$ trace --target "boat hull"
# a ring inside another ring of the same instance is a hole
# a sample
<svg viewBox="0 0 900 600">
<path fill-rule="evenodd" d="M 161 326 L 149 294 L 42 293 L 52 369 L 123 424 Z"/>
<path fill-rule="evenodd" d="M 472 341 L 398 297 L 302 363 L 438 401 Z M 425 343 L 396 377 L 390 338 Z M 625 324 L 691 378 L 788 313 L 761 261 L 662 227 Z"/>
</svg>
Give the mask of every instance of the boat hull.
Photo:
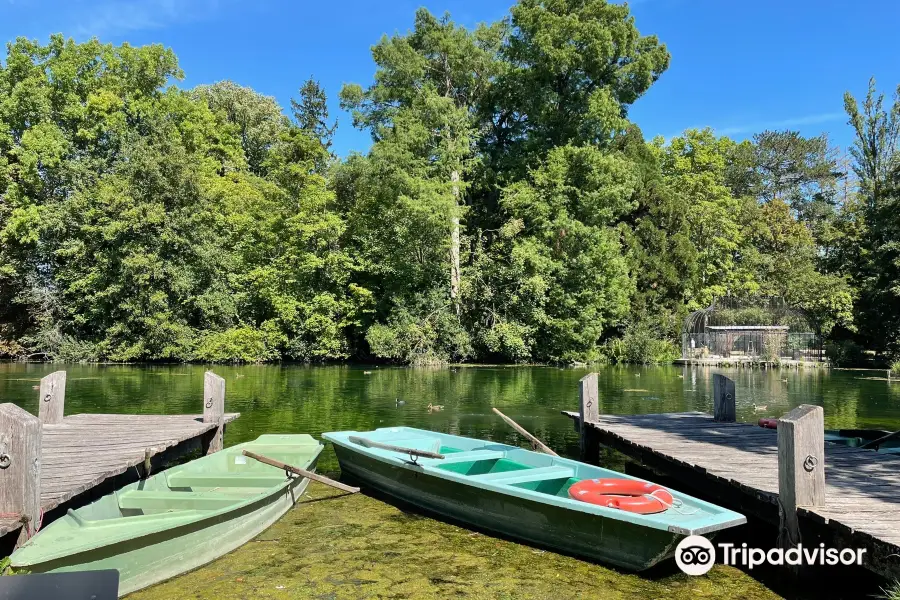
<svg viewBox="0 0 900 600">
<path fill-rule="evenodd" d="M 599 517 L 488 490 L 476 490 L 463 483 L 431 476 L 411 469 L 399 468 L 336 444 L 334 448 L 342 470 L 362 483 L 388 495 L 432 513 L 476 527 L 564 553 L 610 564 L 632 571 L 643 571 L 672 556 L 677 545 L 684 535 L 663 530 L 647 528 L 616 519 Z"/>
<path fill-rule="evenodd" d="M 62 559 L 29 565 L 27 569 L 33 573 L 53 573 L 90 570 L 115 569 L 120 573 L 119 593 L 120 597 L 200 567 L 247 543 L 273 524 L 291 508 L 305 491 L 309 480 L 303 478 L 283 490 L 237 510 L 199 522 L 193 523 L 147 536 L 122 542 Z"/>
<path fill-rule="evenodd" d="M 243 545 L 272 525 L 296 503 L 307 488 L 309 480 L 301 477 L 288 478 L 279 469 L 257 463 L 240 455 L 241 448 L 258 449 L 251 442 L 157 474 L 68 514 L 44 529 L 11 557 L 11 566 L 35 573 L 57 573 L 92 570 L 115 569 L 119 572 L 119 596 L 125 595 L 200 567 Z M 301 436 L 308 439 L 303 451 L 304 460 L 298 466 L 314 472 L 321 448 L 308 436 Z M 288 444 L 266 445 L 258 451 L 265 453 L 292 450 Z M 130 495 L 143 496 L 143 509 L 135 510 Z M 54 553 L 54 549 L 67 544 L 81 544 L 70 551 Z M 124 516 L 109 518 L 111 507 L 124 512 Z M 228 504 L 219 509 L 204 507 L 204 503 Z M 279 477 L 282 482 L 260 487 Z"/>
</svg>

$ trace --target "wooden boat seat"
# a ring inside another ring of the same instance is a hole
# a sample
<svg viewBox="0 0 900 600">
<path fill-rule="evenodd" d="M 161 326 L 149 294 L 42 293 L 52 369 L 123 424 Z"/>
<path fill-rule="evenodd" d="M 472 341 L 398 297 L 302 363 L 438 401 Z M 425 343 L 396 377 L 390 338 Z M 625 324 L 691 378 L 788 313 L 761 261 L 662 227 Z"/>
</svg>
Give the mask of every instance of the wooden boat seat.
<svg viewBox="0 0 900 600">
<path fill-rule="evenodd" d="M 574 476 L 574 469 L 569 467 L 557 466 L 550 466 L 546 467 L 541 467 L 469 476 L 469 479 L 485 482 L 508 484 L 570 478 Z"/>
<path fill-rule="evenodd" d="M 209 488 L 224 487 L 269 488 L 287 481 L 286 476 L 274 474 L 270 475 L 260 474 L 227 474 L 217 473 L 209 474 L 187 473 L 176 473 L 166 477 L 167 485 L 171 488 L 187 488 L 200 487 Z"/>
<path fill-rule="evenodd" d="M 213 492 L 164 492 L 131 490 L 117 494 L 117 498 L 120 509 L 160 510 L 216 510 L 242 502 L 244 498 L 233 495 L 218 494 Z"/>
<path fill-rule="evenodd" d="M 431 464 L 438 465 L 485 460 L 495 460 L 505 458 L 506 453 L 501 451 L 479 450 L 466 451 L 446 454 L 444 459 L 429 459 Z"/>
</svg>

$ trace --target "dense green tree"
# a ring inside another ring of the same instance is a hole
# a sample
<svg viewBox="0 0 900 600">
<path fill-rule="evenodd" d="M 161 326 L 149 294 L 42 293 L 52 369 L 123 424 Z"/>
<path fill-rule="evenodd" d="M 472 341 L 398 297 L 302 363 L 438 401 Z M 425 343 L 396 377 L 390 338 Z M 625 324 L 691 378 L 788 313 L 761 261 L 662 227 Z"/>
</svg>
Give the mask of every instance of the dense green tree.
<svg viewBox="0 0 900 600">
<path fill-rule="evenodd" d="M 233 125 L 241 141 L 243 156 L 250 171 L 256 174 L 264 174 L 264 164 L 271 148 L 278 140 L 288 123 L 280 106 L 274 98 L 261 95 L 253 89 L 239 85 L 229 81 L 224 81 L 209 85 L 202 85 L 194 88 L 193 95 L 206 102 L 213 112 L 221 112 L 222 121 Z M 239 169 L 242 164 L 226 166 Z"/>
<path fill-rule="evenodd" d="M 826 134 L 807 138 L 794 131 L 765 131 L 754 136 L 755 158 L 757 181 L 753 192 L 761 202 L 782 201 L 790 207 L 796 218 L 809 228 L 819 248 L 826 244 L 832 222 L 836 215 L 841 198 L 839 183 L 844 174 L 840 170 L 835 149 L 830 146 Z"/>
<path fill-rule="evenodd" d="M 844 267 L 853 278 L 860 295 L 856 310 L 856 324 L 866 346 L 880 350 L 900 351 L 900 186 L 900 96 L 896 96 L 891 106 L 885 107 L 883 95 L 878 92 L 872 79 L 862 106 L 848 93 L 844 95 L 845 108 L 856 139 L 850 152 L 855 160 L 853 167 L 858 179 L 857 197 L 848 205 L 843 223 L 847 235 L 843 242 Z"/>
<path fill-rule="evenodd" d="M 446 280 L 447 308 L 438 306 L 417 318 L 427 320 L 433 312 L 449 309 L 460 315 L 463 198 L 469 185 L 467 177 L 477 159 L 475 149 L 477 134 L 476 108 L 497 68 L 498 27 L 479 27 L 474 33 L 454 24 L 448 17 L 438 19 L 422 8 L 416 14 L 415 29 L 406 36 L 385 37 L 372 50 L 378 69 L 374 84 L 365 91 L 358 85 L 347 85 L 341 93 L 344 106 L 353 110 L 355 125 L 369 129 L 375 143 L 369 157 L 376 179 L 361 194 L 372 194 L 378 199 L 360 198 L 378 213 L 365 210 L 363 228 L 378 227 L 376 223 L 389 214 L 394 216 L 383 223 L 387 228 L 365 233 L 384 239 L 376 248 L 395 243 L 398 223 L 404 223 L 405 242 L 417 247 L 422 277 L 394 281 L 393 294 L 384 297 L 380 315 L 404 305 L 408 311 L 419 297 L 437 298 L 433 292 L 437 281 Z M 394 264 L 384 274 L 410 274 L 407 265 Z M 402 264 L 408 262 L 410 253 L 397 257 Z"/>
<path fill-rule="evenodd" d="M 309 136 L 320 141 L 326 150 L 330 150 L 333 136 L 337 128 L 337 122 L 329 123 L 329 113 L 327 105 L 327 97 L 319 82 L 310 77 L 299 90 L 299 100 L 291 99 L 292 112 L 297 126 Z"/>
<path fill-rule="evenodd" d="M 179 73 L 173 53 L 155 45 L 139 49 L 90 42 L 80 45 L 54 36 L 46 47 L 22 40 L 11 46 L 2 76 L 2 117 L 11 134 L 2 140 L 3 162 L 0 220 L 4 304 L 0 319 L 30 350 L 61 358 L 267 360 L 285 355 L 306 359 L 346 358 L 350 353 L 346 333 L 368 301 L 366 291 L 348 282 L 353 263 L 337 245 L 344 223 L 331 209 L 334 197 L 314 167 L 327 155 L 322 143 L 286 120 L 277 102 L 228 81 L 187 92 L 162 86 Z"/>
<path fill-rule="evenodd" d="M 600 0 L 519 0 L 505 19 L 469 29 L 420 8 L 408 33 L 384 37 L 371 49 L 376 68 L 371 86 L 345 85 L 340 98 L 356 126 L 372 134 L 371 150 L 340 159 L 329 153 L 336 124 L 329 119 L 326 91 L 310 77 L 286 111 L 276 100 L 228 80 L 187 90 L 170 85 L 182 75 L 171 49 L 51 39 L 47 45 L 21 39 L 10 44 L 0 70 L 0 356 L 31 354 L 66 359 L 257 361 L 371 358 L 418 364 L 463 360 L 571 362 L 597 358 L 639 362 L 670 360 L 684 315 L 723 296 L 779 295 L 808 311 L 826 332 L 854 336 L 870 348 L 900 351 L 900 153 L 900 102 L 888 108 L 872 83 L 861 107 L 849 94 L 844 100 L 855 137 L 852 176 L 823 136 L 805 137 L 794 131 L 766 131 L 741 142 L 701 129 L 647 142 L 627 111 L 669 67 L 669 51 L 653 36 L 641 36 L 627 6 Z"/>
<path fill-rule="evenodd" d="M 684 265 L 687 269 L 683 300 L 689 306 L 699 307 L 708 305 L 714 298 L 730 295 L 741 296 L 752 295 L 758 292 L 758 284 L 753 271 L 753 256 L 743 251 L 749 246 L 746 242 L 749 231 L 744 225 L 743 217 L 748 208 L 754 208 L 752 199 L 734 196 L 729 188 L 726 177 L 730 157 L 736 143 L 725 137 L 716 138 L 710 130 L 688 130 L 682 137 L 675 138 L 665 147 L 660 147 L 662 172 L 669 184 L 682 199 L 681 208 L 685 210 L 690 237 L 697 250 L 693 265 Z"/>
<path fill-rule="evenodd" d="M 805 138 L 795 131 L 765 131 L 755 135 L 753 139 L 756 152 L 756 168 L 759 178 L 757 195 L 765 202 L 779 200 L 790 204 L 798 213 L 802 211 L 802 205 L 812 201 L 815 197 L 826 193 L 839 174 L 833 150 L 829 146 L 827 136 L 823 135 L 810 138 Z"/>
<path fill-rule="evenodd" d="M 627 5 L 612 4 L 604 0 L 559 0 L 551 2 L 522 0 L 510 9 L 511 31 L 502 51 L 506 67 L 499 75 L 481 112 L 489 119 L 484 145 L 497 169 L 520 175 L 545 157 L 548 149 L 558 146 L 608 143 L 614 134 L 627 126 L 627 107 L 636 101 L 668 67 L 670 56 L 665 46 L 660 44 L 655 36 L 640 36 Z"/>
<path fill-rule="evenodd" d="M 84 188 L 99 186 L 105 177 L 113 177 L 124 157 L 153 126 L 154 105 L 163 100 L 160 89 L 170 77 L 181 76 L 174 53 L 157 45 L 135 48 L 126 44 L 117 48 L 94 40 L 80 45 L 55 34 L 46 46 L 21 38 L 8 46 L 6 63 L 0 73 L 0 213 L 0 321 L 12 326 L 12 331 L 24 336 L 33 352 L 49 352 L 68 334 L 64 325 L 72 310 L 60 298 L 66 292 L 56 284 L 64 257 L 58 253 L 67 239 L 60 216 Z"/>
<path fill-rule="evenodd" d="M 637 281 L 637 292 L 632 301 L 632 319 L 652 321 L 674 334 L 687 311 L 707 306 L 713 299 L 725 296 L 777 295 L 811 311 L 827 332 L 836 323 L 849 323 L 853 295 L 843 276 L 821 274 L 813 230 L 787 202 L 801 202 L 803 174 L 793 172 L 801 167 L 786 165 L 779 166 L 779 194 L 772 197 L 772 149 L 760 148 L 783 136 L 771 133 L 739 144 L 727 138 L 717 138 L 708 130 L 691 130 L 663 146 L 658 139 L 653 146 L 654 154 L 641 149 L 634 134 L 625 145 L 630 155 L 645 165 L 638 196 L 639 207 L 620 224 Z M 805 139 L 793 134 L 783 135 L 791 142 Z"/>
<path fill-rule="evenodd" d="M 848 91 L 844 96 L 844 106 L 855 135 L 855 140 L 850 152 L 855 160 L 854 169 L 858 177 L 861 190 L 871 204 L 876 205 L 885 194 L 892 192 L 895 186 L 898 163 L 900 159 L 900 88 L 899 86 L 892 106 L 884 108 L 884 95 L 877 92 L 875 80 L 871 78 L 866 97 L 861 107 Z"/>
<path fill-rule="evenodd" d="M 631 200 L 637 180 L 634 164 L 621 155 L 605 153 L 593 146 L 564 146 L 552 150 L 545 163 L 533 171 L 530 177 L 506 188 L 501 202 L 508 219 L 488 253 L 476 264 L 478 275 L 475 280 L 482 318 L 481 342 L 488 351 L 507 360 L 571 361 L 597 357 L 597 344 L 605 328 L 625 315 L 633 285 L 615 231 L 610 225 L 620 216 L 633 208 Z"/>
</svg>

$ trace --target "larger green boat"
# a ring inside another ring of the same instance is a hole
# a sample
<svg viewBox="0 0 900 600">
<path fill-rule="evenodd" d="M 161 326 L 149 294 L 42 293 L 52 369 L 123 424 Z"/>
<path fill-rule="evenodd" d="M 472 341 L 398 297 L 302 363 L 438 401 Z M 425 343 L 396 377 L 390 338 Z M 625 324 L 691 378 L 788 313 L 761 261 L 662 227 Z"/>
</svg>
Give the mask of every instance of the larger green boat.
<svg viewBox="0 0 900 600">
<path fill-rule="evenodd" d="M 308 478 L 288 477 L 284 471 L 244 456 L 245 449 L 306 470 L 313 470 L 323 446 L 309 435 L 263 435 L 257 439 L 161 472 L 68 513 L 42 530 L 11 556 L 11 566 L 37 573 L 118 569 L 121 596 L 203 565 L 247 542 L 271 525 L 295 504 L 308 485 Z"/>
<path fill-rule="evenodd" d="M 393 427 L 364 432 L 335 432 L 322 434 L 324 438 L 333 443 L 342 471 L 381 492 L 445 517 L 542 546 L 637 571 L 646 569 L 673 555 L 677 544 L 688 535 L 710 535 L 717 531 L 745 523 L 745 516 L 677 492 L 672 491 L 675 501 L 665 511 L 654 514 L 639 514 L 571 499 L 568 494 L 569 488 L 582 480 L 611 478 L 642 481 L 617 472 L 559 457 L 534 452 L 503 444 L 404 427 Z M 440 454 L 443 458 L 425 458 L 418 455 L 386 449 L 385 445 Z"/>
</svg>

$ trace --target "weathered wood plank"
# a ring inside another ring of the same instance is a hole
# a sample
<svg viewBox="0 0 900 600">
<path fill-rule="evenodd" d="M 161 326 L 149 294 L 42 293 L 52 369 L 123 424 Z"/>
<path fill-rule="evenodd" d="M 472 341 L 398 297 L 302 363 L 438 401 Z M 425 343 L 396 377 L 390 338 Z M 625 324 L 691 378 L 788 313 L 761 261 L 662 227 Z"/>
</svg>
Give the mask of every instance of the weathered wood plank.
<svg viewBox="0 0 900 600">
<path fill-rule="evenodd" d="M 64 409 L 66 382 L 66 371 L 57 371 L 46 376 L 41 379 L 39 393 L 39 418 L 42 424 L 57 424 L 63 421 L 64 413 Z"/>
<path fill-rule="evenodd" d="M 713 376 L 714 382 L 714 420 L 718 422 L 733 423 L 736 419 L 736 412 L 735 405 L 736 401 L 735 392 L 735 382 L 722 374 L 716 374 Z"/>
<path fill-rule="evenodd" d="M 825 507 L 825 496 L 824 413 L 822 407 L 811 405 L 800 405 L 779 420 L 777 430 L 778 446 L 779 501 L 781 510 L 782 530 L 786 534 L 781 545 L 785 547 L 795 547 L 800 541 L 797 507 Z"/>
<path fill-rule="evenodd" d="M 203 422 L 216 424 L 217 429 L 209 443 L 206 453 L 210 454 L 220 451 L 224 446 L 224 424 L 223 420 L 225 401 L 225 379 L 211 372 L 207 371 L 204 377 L 204 403 Z"/>
<path fill-rule="evenodd" d="M 203 418 L 203 414 L 164 415 L 150 414 L 97 414 L 81 413 L 79 414 L 66 416 L 64 421 L 60 426 L 78 425 L 84 422 L 94 423 L 135 421 L 145 423 L 149 421 L 172 421 L 176 422 L 191 421 L 202 423 Z M 225 422 L 230 422 L 240 417 L 240 413 L 224 413 Z"/>
<path fill-rule="evenodd" d="M 598 373 L 590 373 L 579 380 L 579 423 L 581 428 L 580 435 L 580 450 L 582 460 L 592 461 L 599 456 L 599 446 L 595 436 L 586 428 L 588 423 L 593 423 L 599 420 L 599 396 Z"/>
<path fill-rule="evenodd" d="M 35 528 L 40 517 L 41 469 L 40 461 L 42 440 L 40 420 L 14 404 L 0 404 L 0 512 L 4 519 L 18 522 L 24 526 L 17 541 L 17 546 L 25 542 Z"/>
</svg>

